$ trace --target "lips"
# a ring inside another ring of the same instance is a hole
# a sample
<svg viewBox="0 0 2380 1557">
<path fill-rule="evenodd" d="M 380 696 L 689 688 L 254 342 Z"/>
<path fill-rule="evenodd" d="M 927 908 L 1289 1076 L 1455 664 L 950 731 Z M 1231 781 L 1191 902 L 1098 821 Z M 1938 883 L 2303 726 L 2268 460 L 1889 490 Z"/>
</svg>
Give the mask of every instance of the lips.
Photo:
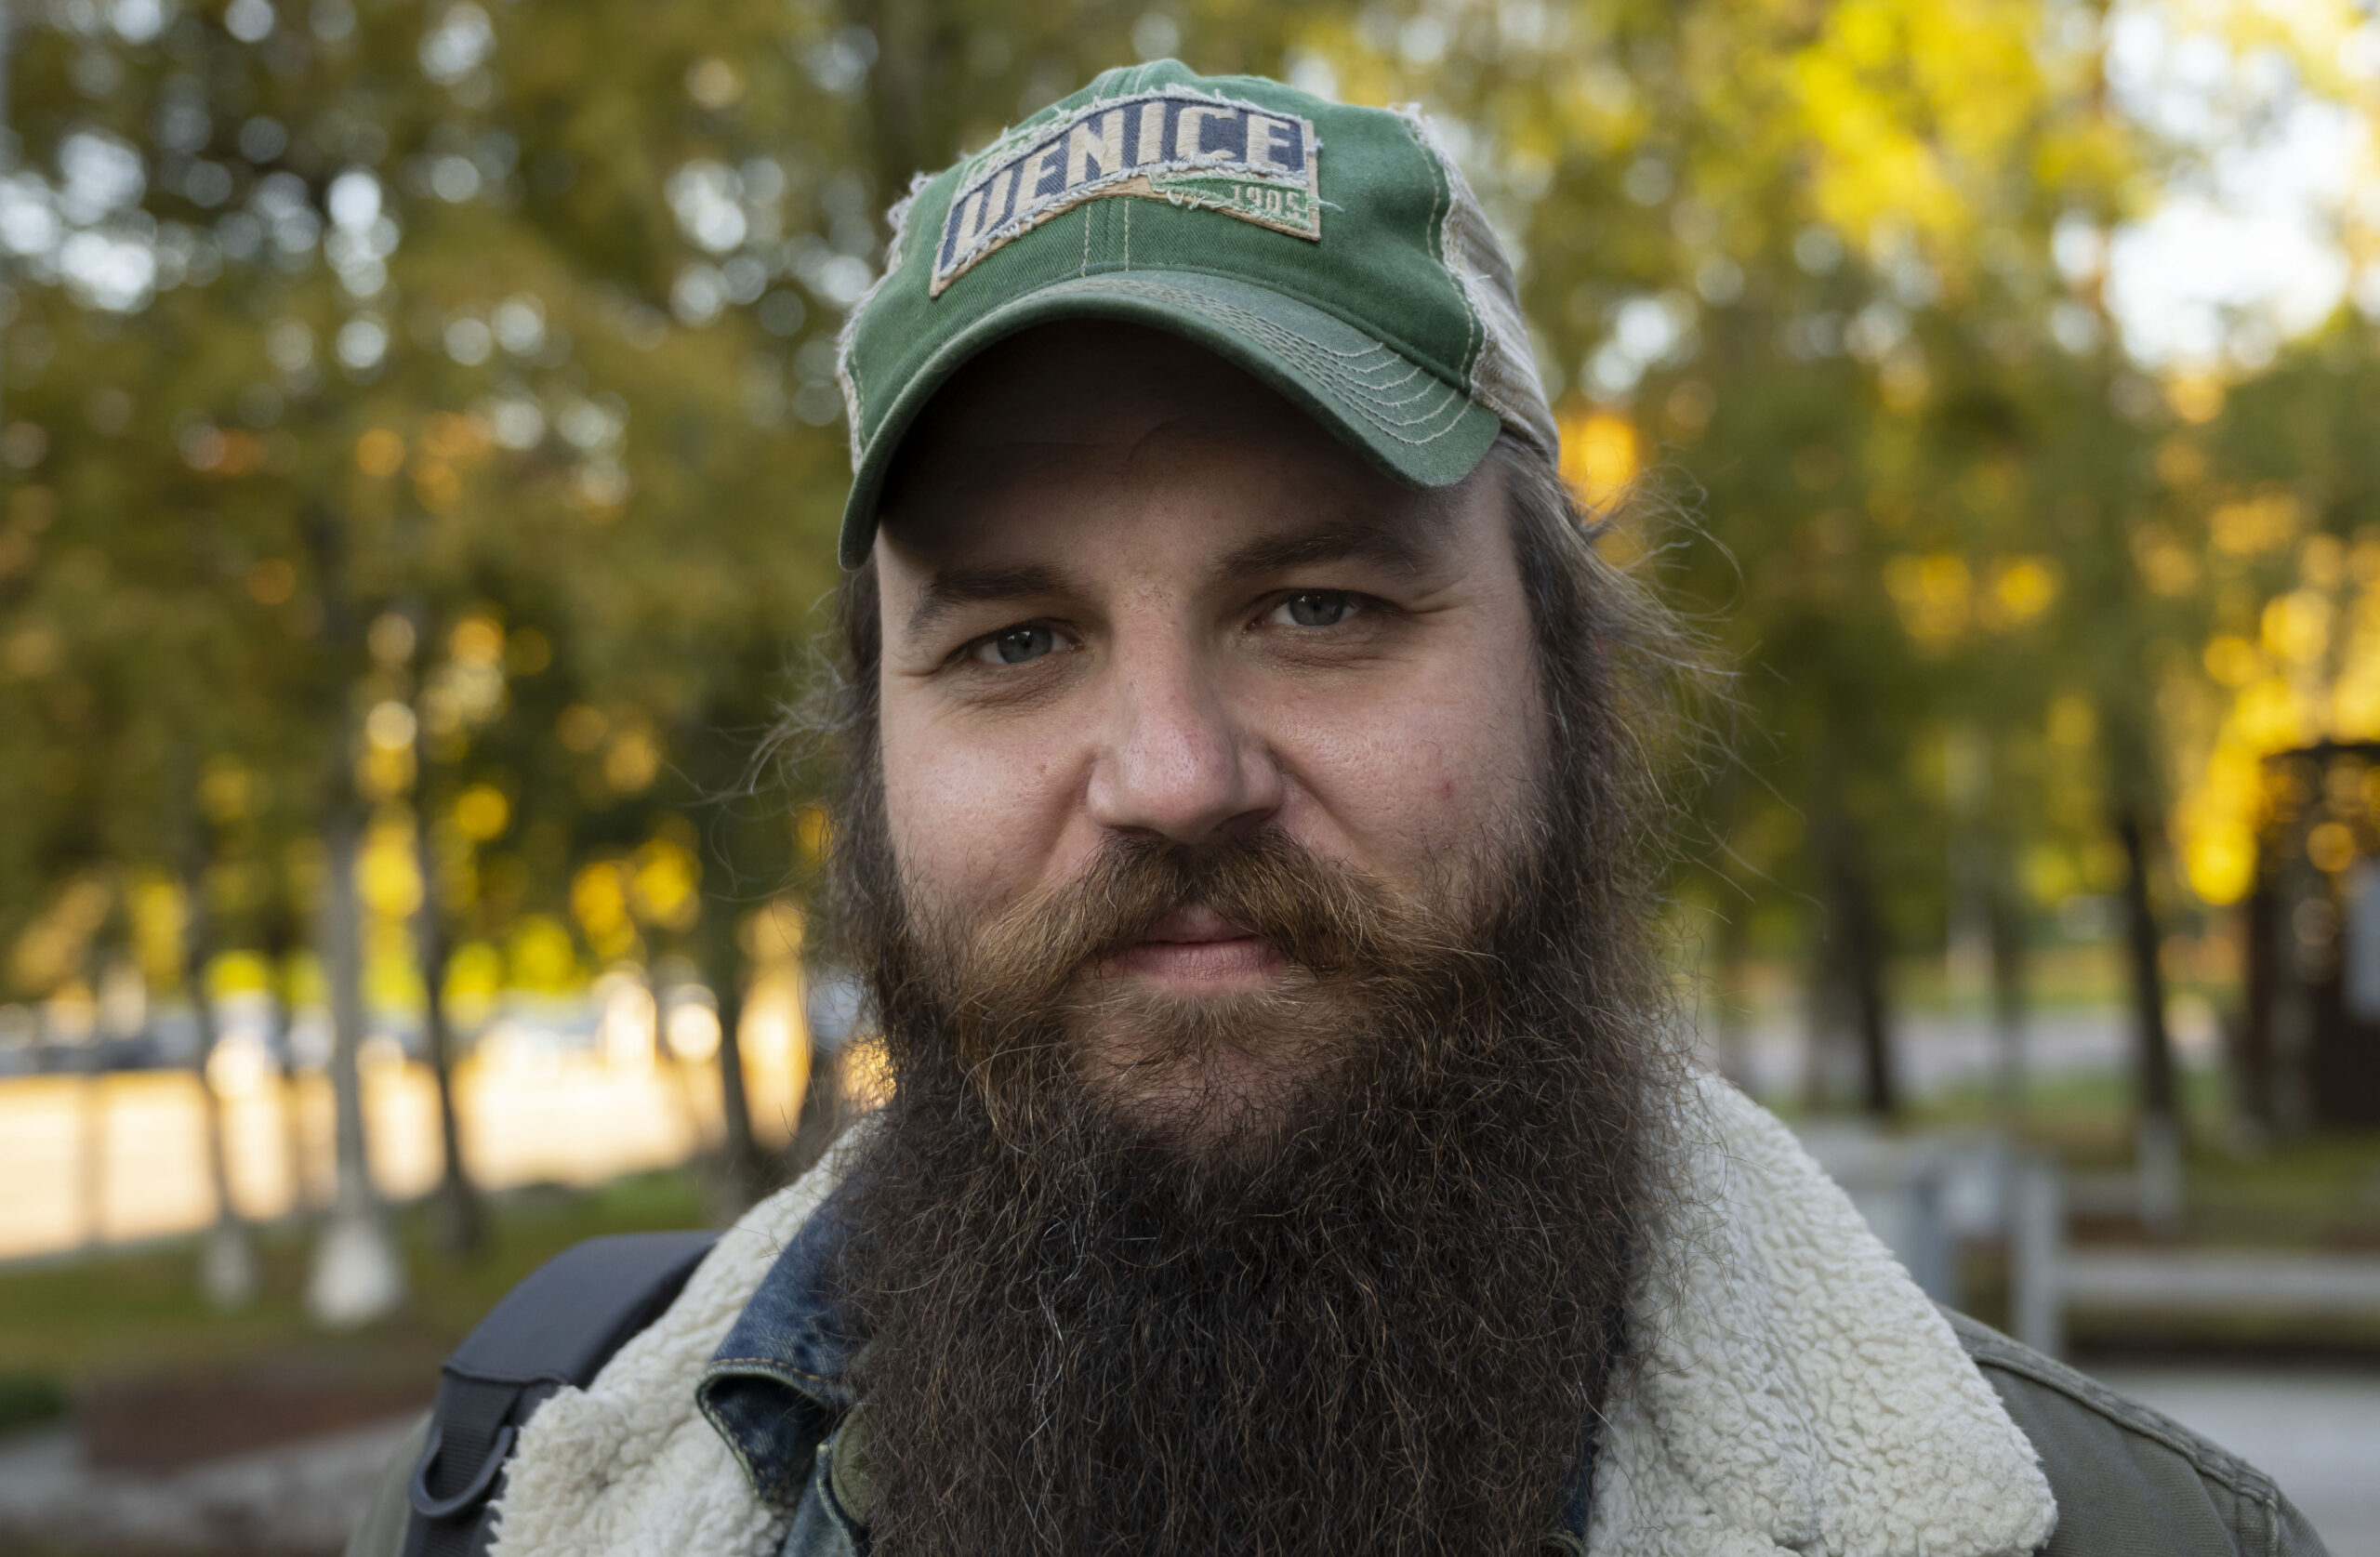
<svg viewBox="0 0 2380 1557">
<path fill-rule="evenodd" d="M 1276 972 L 1282 959 L 1268 941 L 1251 934 L 1204 904 L 1193 904 L 1168 915 L 1112 961 L 1112 971 L 1189 991 L 1225 988 L 1264 981 Z"/>
<path fill-rule="evenodd" d="M 1208 944 L 1251 938 L 1249 932 L 1204 904 L 1191 904 L 1176 910 L 1151 928 L 1142 939 L 1141 944 Z"/>
</svg>

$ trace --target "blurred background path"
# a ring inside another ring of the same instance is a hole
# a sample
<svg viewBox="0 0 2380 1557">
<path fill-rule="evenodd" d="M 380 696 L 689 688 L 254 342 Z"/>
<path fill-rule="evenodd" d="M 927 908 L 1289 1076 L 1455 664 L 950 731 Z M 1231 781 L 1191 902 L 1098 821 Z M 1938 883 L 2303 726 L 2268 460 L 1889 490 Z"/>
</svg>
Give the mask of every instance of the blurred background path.
<svg viewBox="0 0 2380 1557">
<path fill-rule="evenodd" d="M 203 1092 L 190 1071 L 156 1070 L 0 1078 L 0 1261 L 200 1229 L 216 1215 L 206 1167 Z M 684 1061 L 641 1039 L 615 1053 L 587 1042 L 525 1042 L 518 1029 L 456 1067 L 457 1109 L 466 1161 L 490 1189 L 541 1181 L 576 1185 L 684 1161 L 721 1131 L 717 1052 Z M 260 1061 L 233 1051 L 214 1071 L 223 1098 L 226 1158 L 236 1207 L 245 1218 L 275 1218 L 331 1194 L 333 1099 L 320 1071 L 302 1071 L 288 1080 Z M 385 1194 L 402 1201 L 428 1194 L 442 1170 L 433 1077 L 385 1038 L 364 1045 L 363 1073 L 373 1176 Z M 1895 1035 L 1905 1086 L 1919 1100 L 1991 1085 L 2003 1060 L 1997 1035 L 1986 1017 L 1911 1012 Z M 2028 1026 L 2026 1073 L 2040 1087 L 2119 1075 L 2129 1037 L 2122 1012 L 2104 1009 L 2042 1012 Z M 747 1017 L 754 1035 L 741 1049 L 756 1132 L 782 1142 L 800 1110 L 807 1036 L 796 1018 L 765 1004 Z M 1791 1101 L 1806 1091 L 1811 1068 L 1806 1021 L 1790 1010 L 1772 1010 L 1749 1025 L 1734 1052 L 1709 1055 L 1760 1097 Z M 2212 1036 L 2185 1027 L 2180 1049 L 2187 1066 L 2214 1063 Z"/>
<path fill-rule="evenodd" d="M 0 1079 L 0 1261 L 198 1230 L 213 1221 L 217 1209 L 206 1165 L 203 1096 L 196 1077 L 181 1070 Z M 719 1137 L 717 1062 L 619 1064 L 597 1056 L 552 1056 L 530 1063 L 466 1063 L 457 1070 L 458 1112 L 473 1176 L 491 1190 L 530 1183 L 592 1185 L 624 1173 L 683 1163 Z M 302 1074 L 290 1083 L 264 1075 L 225 1100 L 224 1142 L 235 1204 L 243 1217 L 267 1221 L 329 1199 L 333 1099 L 322 1075 Z M 426 1067 L 392 1058 L 367 1066 L 364 1083 L 374 1181 L 397 1200 L 417 1199 L 436 1185 L 442 1169 L 434 1083 Z M 763 1073 L 754 1093 L 778 1102 L 771 1111 L 781 1141 L 800 1097 L 785 1102 L 788 1077 Z"/>
</svg>

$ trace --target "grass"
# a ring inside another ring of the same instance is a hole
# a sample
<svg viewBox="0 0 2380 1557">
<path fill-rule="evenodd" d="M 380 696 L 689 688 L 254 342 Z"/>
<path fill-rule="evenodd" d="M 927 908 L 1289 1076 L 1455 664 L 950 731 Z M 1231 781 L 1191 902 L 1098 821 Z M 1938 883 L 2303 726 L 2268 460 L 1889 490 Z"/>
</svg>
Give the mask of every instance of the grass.
<svg viewBox="0 0 2380 1557">
<path fill-rule="evenodd" d="M 2185 1069 L 2180 1077 L 2186 1136 L 2184 1213 L 2177 1242 L 2203 1248 L 2380 1252 L 2380 1134 L 2332 1134 L 2248 1148 L 2231 1128 L 2224 1075 L 2217 1068 Z M 2313 1316 L 2279 1312 L 2143 1312 L 2083 1309 L 2069 1313 L 2069 1344 L 2085 1353 L 2356 1359 L 2360 1366 L 2380 1354 L 2380 1313 L 2335 1313 Z M 2109 1071 L 2036 1078 L 2027 1096 L 2021 1138 L 2075 1171 L 2110 1173 L 2132 1167 L 2133 1083 L 2124 1072 Z M 1911 1109 L 1903 1127 L 1914 1132 L 1996 1126 L 1997 1101 L 1988 1084 L 1949 1090 Z M 1981 1244 L 1964 1251 L 1962 1297 L 1986 1323 L 2004 1323 L 2007 1285 L 2004 1250 Z M 2082 1243 L 2131 1244 L 2145 1236 L 2129 1217 L 2079 1214 L 2070 1233 Z"/>
<path fill-rule="evenodd" d="M 216 1313 L 199 1297 L 195 1240 L 99 1256 L 74 1262 L 0 1273 L 0 1431 L 56 1415 L 75 1387 L 96 1379 L 139 1374 L 207 1374 L 284 1358 L 361 1380 L 418 1386 L 427 1400 L 440 1362 L 503 1294 L 536 1266 L 573 1243 L 605 1233 L 701 1226 L 708 1220 L 700 1186 L 691 1170 L 629 1176 L 588 1192 L 544 1188 L 510 1192 L 489 1200 L 486 1247 L 469 1259 L 454 1260 L 432 1249 L 426 1207 L 402 1207 L 394 1215 L 412 1292 L 403 1311 L 387 1322 L 345 1334 L 324 1334 L 308 1325 L 301 1303 L 310 1247 L 299 1228 L 284 1225 L 258 1229 L 262 1293 L 257 1304 L 239 1313 Z"/>
<path fill-rule="evenodd" d="M 592 1190 L 529 1189 L 490 1198 L 485 1249 L 463 1260 L 433 1249 L 426 1206 L 400 1207 L 393 1216 L 410 1276 L 411 1299 L 393 1319 L 350 1334 L 325 1335 L 307 1324 L 301 1302 L 310 1248 L 302 1230 L 290 1224 L 258 1229 L 263 1295 L 247 1312 L 218 1314 L 198 1296 L 196 1240 L 106 1254 L 70 1263 L 0 1271 L 0 1432 L 58 1417 L 77 1387 L 123 1376 L 204 1375 L 290 1361 L 363 1381 L 431 1391 L 438 1365 L 496 1301 L 530 1271 L 569 1245 L 603 1233 L 698 1226 L 711 1220 L 697 1174 L 683 1169 L 631 1176 Z M 2202 1245 L 2380 1249 L 2380 1136 L 2315 1138 L 2245 1156 L 2227 1148 L 2221 1076 L 2195 1070 L 2183 1077 L 2190 1126 L 2186 1241 Z M 2114 1169 L 2129 1166 L 2129 1089 L 2121 1073 L 2040 1078 L 2027 1098 L 2026 1137 L 2077 1169 Z M 1989 1085 L 1950 1090 L 1911 1108 L 1906 1127 L 1919 1130 L 1987 1125 L 1996 1117 Z M 1971 1287 L 1992 1290 L 1996 1273 L 1975 1270 Z"/>
<path fill-rule="evenodd" d="M 2133 1084 L 2129 1074 L 2112 1069 L 2035 1074 L 2027 1084 L 2020 1134 L 2030 1144 L 2055 1153 L 2069 1168 L 2115 1168 L 2129 1166 L 2132 1154 Z M 1995 1080 L 1979 1077 L 1912 1102 L 1906 1109 L 1905 1128 L 1919 1131 L 1997 1127 L 2001 1121 Z M 2228 1085 L 2218 1069 L 2184 1066 L 2177 1076 L 2185 1128 L 2193 1141 L 2213 1144 L 2225 1139 L 2228 1115 Z"/>
<path fill-rule="evenodd" d="M 20 1427 L 44 1422 L 62 1415 L 66 1406 L 64 1392 L 55 1379 L 44 1374 L 30 1372 L 0 1373 L 0 1435 Z"/>
<path fill-rule="evenodd" d="M 2122 1011 L 2130 995 L 2124 946 L 2113 941 L 2036 946 L 2029 951 L 2025 968 L 2026 1004 L 2035 1016 L 2085 1010 Z M 1892 957 L 1885 976 L 1894 1010 L 1902 1015 L 1984 1017 L 1991 1010 L 1989 991 L 1980 988 L 1953 991 L 1943 955 L 1934 952 Z M 2169 944 L 2169 996 L 2191 995 L 2208 1000 L 2220 1010 L 2237 1008 L 2241 997 L 2236 953 L 2215 942 L 2176 940 Z M 1797 1009 L 1805 994 L 1806 968 L 1799 957 L 1750 957 L 1737 971 L 1735 998 L 1747 1006 L 1746 1015 L 1756 1021 Z M 1686 970 L 1691 978 L 1716 978 L 1715 965 L 1687 957 Z"/>
<path fill-rule="evenodd" d="M 2179 1076 L 2186 1139 L 2186 1238 L 2194 1243 L 2256 1247 L 2380 1249 L 2380 1134 L 2325 1134 L 2247 1150 L 2232 1129 L 2225 1076 L 2215 1068 L 2185 1068 Z M 2128 1074 L 2106 1070 L 2037 1078 L 2028 1092 L 2020 1138 L 2075 1170 L 2117 1172 L 2133 1166 L 2133 1087 Z M 1949 1090 L 1910 1109 L 1905 1127 L 1918 1132 L 1995 1125 L 1997 1100 L 1986 1083 Z"/>
<path fill-rule="evenodd" d="M 2380 1251 L 2380 1138 L 2367 1136 L 2317 1138 L 2247 1158 L 2215 1152 L 2195 1155 L 2188 1167 L 2188 1216 L 2192 1235 L 2211 1243 Z"/>
</svg>

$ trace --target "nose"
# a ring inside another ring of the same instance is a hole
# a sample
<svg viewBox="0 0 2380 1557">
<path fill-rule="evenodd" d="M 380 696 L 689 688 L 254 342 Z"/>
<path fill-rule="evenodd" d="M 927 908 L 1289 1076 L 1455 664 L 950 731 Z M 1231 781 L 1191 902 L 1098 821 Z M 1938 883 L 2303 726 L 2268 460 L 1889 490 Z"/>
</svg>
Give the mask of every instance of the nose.
<svg viewBox="0 0 2380 1557">
<path fill-rule="evenodd" d="M 1191 844 L 1260 826 L 1281 803 L 1282 774 L 1263 742 L 1252 733 L 1250 711 L 1227 683 L 1221 667 L 1190 638 L 1171 633 L 1118 647 L 1096 757 L 1085 800 L 1092 820 L 1106 829 Z"/>
</svg>

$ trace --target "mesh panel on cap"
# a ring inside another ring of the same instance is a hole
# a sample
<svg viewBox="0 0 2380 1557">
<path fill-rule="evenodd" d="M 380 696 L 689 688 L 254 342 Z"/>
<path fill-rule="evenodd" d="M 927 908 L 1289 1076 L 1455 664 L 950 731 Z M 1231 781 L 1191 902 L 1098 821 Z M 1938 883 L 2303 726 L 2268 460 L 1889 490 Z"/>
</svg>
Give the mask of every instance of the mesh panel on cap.
<svg viewBox="0 0 2380 1557">
<path fill-rule="evenodd" d="M 901 264 L 909 218 L 916 201 L 932 180 L 932 175 L 921 172 L 915 175 L 907 191 L 885 214 L 890 235 L 882 270 L 849 310 L 837 336 L 837 380 L 845 402 L 851 461 L 854 473 L 858 472 L 864 454 L 862 430 L 865 409 L 863 392 L 852 369 L 852 357 L 859 323 L 879 290 L 892 279 Z"/>
<path fill-rule="evenodd" d="M 1416 106 L 1402 106 L 1395 110 L 1442 168 L 1450 194 L 1441 244 L 1446 265 L 1463 288 L 1486 336 L 1472 363 L 1472 399 L 1498 415 L 1506 427 L 1551 458 L 1559 458 L 1559 433 L 1535 369 L 1534 355 L 1517 297 L 1515 274 L 1470 184 L 1433 124 Z"/>
</svg>

